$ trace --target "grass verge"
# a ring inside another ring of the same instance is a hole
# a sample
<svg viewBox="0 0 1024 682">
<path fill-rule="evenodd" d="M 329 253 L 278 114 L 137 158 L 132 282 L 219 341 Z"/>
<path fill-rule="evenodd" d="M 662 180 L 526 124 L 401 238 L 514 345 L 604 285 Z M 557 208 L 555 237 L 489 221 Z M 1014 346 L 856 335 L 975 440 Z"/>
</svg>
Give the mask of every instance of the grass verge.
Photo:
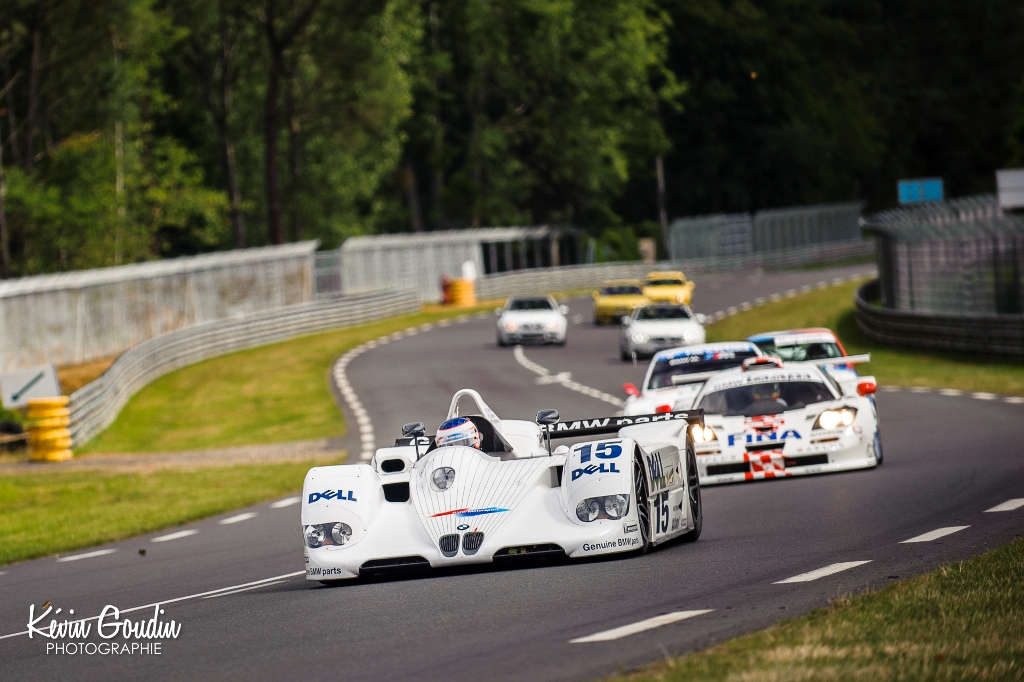
<svg viewBox="0 0 1024 682">
<path fill-rule="evenodd" d="M 492 308 L 494 303 L 463 309 L 436 309 L 335 331 L 326 332 L 213 358 L 167 374 L 147 386 L 130 400 L 113 424 L 78 452 L 163 452 L 307 440 L 344 435 L 345 422 L 330 393 L 327 374 L 333 360 L 346 351 L 369 340 L 416 325 Z"/>
<path fill-rule="evenodd" d="M 785 681 L 822 680 L 1010 680 L 1024 677 L 1024 539 L 980 556 L 887 587 L 865 595 L 835 600 L 829 607 L 749 635 L 738 637 L 710 649 L 649 666 L 631 675 L 609 678 L 621 682 L 703 680 Z"/>
<path fill-rule="evenodd" d="M 324 458 L 298 462 L 244 466 L 203 468 L 189 471 L 167 470 L 139 473 L 104 473 L 48 469 L 46 473 L 0 476 L 0 565 L 118 540 L 185 523 L 294 492 L 300 488 L 304 475 L 312 465 L 333 463 L 337 461 Z"/>
<path fill-rule="evenodd" d="M 917 386 L 1024 395 L 1024 363 L 997 359 L 975 357 L 965 354 L 898 348 L 880 344 L 864 336 L 856 326 L 853 298 L 855 289 L 862 283 L 851 283 L 826 288 L 745 311 L 715 323 L 707 328 L 708 342 L 742 339 L 759 332 L 807 327 L 823 326 L 835 330 L 849 353 L 871 353 L 871 362 L 862 368 L 862 373 L 874 375 L 882 385 Z"/>
</svg>

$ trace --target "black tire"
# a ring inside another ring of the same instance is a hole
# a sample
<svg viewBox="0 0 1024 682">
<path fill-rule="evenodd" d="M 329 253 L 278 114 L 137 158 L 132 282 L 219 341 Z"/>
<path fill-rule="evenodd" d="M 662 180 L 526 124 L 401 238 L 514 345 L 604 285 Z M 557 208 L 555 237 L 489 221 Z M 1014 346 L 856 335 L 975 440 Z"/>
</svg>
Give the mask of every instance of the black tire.
<svg viewBox="0 0 1024 682">
<path fill-rule="evenodd" d="M 639 529 L 641 536 L 641 546 L 636 550 L 637 554 L 645 554 L 650 548 L 652 536 L 649 493 L 649 488 L 644 465 L 641 455 L 634 456 L 633 487 L 634 498 L 636 506 Z"/>
<path fill-rule="evenodd" d="M 880 435 L 880 431 L 878 431 L 876 426 L 876 431 L 874 439 L 874 446 L 876 462 L 876 466 L 880 466 L 883 462 L 883 453 L 881 440 Z"/>
<path fill-rule="evenodd" d="M 500 347 L 505 347 L 508 345 L 504 340 L 499 337 L 497 340 L 497 345 Z"/>
<path fill-rule="evenodd" d="M 691 437 L 687 435 L 686 455 L 687 497 L 690 507 L 690 513 L 694 523 L 694 529 L 681 537 L 683 542 L 694 542 L 700 537 L 702 531 L 703 513 L 699 475 L 697 467 L 695 452 Z"/>
<path fill-rule="evenodd" d="M 625 362 L 629 362 L 631 359 L 631 355 L 626 352 L 625 350 L 620 348 L 620 357 L 621 361 Z"/>
</svg>

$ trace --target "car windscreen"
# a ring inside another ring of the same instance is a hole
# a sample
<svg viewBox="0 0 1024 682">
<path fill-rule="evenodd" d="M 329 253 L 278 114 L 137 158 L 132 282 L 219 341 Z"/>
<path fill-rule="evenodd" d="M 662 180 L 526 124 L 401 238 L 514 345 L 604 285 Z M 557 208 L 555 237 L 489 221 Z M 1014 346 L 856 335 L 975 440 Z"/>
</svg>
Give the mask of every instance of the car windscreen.
<svg viewBox="0 0 1024 682">
<path fill-rule="evenodd" d="M 705 394 L 696 407 L 704 409 L 706 413 L 727 416 L 754 416 L 778 414 L 790 410 L 800 409 L 815 403 L 833 400 L 833 396 L 824 383 L 812 381 L 781 381 L 759 383 L 713 391 Z"/>
<path fill-rule="evenodd" d="M 603 287 L 600 293 L 604 296 L 627 295 L 642 295 L 641 287 L 625 285 L 627 286 L 613 286 Z"/>
<path fill-rule="evenodd" d="M 516 311 L 535 310 L 553 310 L 552 306 L 549 300 L 545 298 L 525 298 L 521 299 L 514 299 L 509 303 L 508 310 Z"/>
<path fill-rule="evenodd" d="M 636 320 L 661 320 L 690 319 L 690 314 L 686 309 L 680 306 L 659 306 L 655 307 L 645 307 L 637 310 Z"/>
<path fill-rule="evenodd" d="M 776 346 L 773 340 L 756 343 L 766 355 L 775 355 L 786 361 L 803 361 L 843 357 L 843 353 L 837 343 L 831 342 L 819 342 Z"/>
<path fill-rule="evenodd" d="M 647 286 L 684 286 L 684 281 L 677 279 L 654 279 L 647 281 Z"/>
<path fill-rule="evenodd" d="M 690 374 L 719 371 L 740 366 L 745 359 L 757 356 L 754 350 L 747 351 L 721 351 L 666 359 L 658 361 L 652 371 L 647 388 L 652 389 L 668 388 L 676 384 L 672 377 Z"/>
</svg>

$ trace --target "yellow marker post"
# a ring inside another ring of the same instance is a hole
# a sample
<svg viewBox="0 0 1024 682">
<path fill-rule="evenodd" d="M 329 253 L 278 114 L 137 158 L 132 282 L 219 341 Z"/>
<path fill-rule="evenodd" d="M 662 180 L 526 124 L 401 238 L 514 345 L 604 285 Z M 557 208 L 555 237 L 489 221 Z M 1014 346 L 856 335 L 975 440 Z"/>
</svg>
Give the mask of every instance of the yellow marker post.
<svg viewBox="0 0 1024 682">
<path fill-rule="evenodd" d="M 73 455 L 71 449 L 71 435 L 67 427 L 70 423 L 69 398 L 65 396 L 50 398 L 34 398 L 28 400 L 28 417 L 32 422 L 29 427 L 30 458 L 37 461 L 61 462 L 71 459 Z"/>
</svg>

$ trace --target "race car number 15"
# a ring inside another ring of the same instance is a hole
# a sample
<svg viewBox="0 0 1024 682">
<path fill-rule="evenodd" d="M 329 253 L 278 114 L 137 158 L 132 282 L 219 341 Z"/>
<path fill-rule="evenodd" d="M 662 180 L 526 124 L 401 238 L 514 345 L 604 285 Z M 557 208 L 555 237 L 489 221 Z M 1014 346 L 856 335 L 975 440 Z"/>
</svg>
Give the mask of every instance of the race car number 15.
<svg viewBox="0 0 1024 682">
<path fill-rule="evenodd" d="M 614 459 L 621 455 L 622 449 L 618 442 L 603 442 L 597 444 L 596 448 L 593 448 L 592 444 L 586 444 L 580 447 L 580 460 L 582 464 L 590 461 L 592 452 L 597 459 Z"/>
<path fill-rule="evenodd" d="M 656 525 L 655 534 L 658 535 L 669 532 L 669 523 L 670 517 L 668 499 L 668 492 L 656 495 L 655 502 L 655 512 L 654 517 Z"/>
</svg>

